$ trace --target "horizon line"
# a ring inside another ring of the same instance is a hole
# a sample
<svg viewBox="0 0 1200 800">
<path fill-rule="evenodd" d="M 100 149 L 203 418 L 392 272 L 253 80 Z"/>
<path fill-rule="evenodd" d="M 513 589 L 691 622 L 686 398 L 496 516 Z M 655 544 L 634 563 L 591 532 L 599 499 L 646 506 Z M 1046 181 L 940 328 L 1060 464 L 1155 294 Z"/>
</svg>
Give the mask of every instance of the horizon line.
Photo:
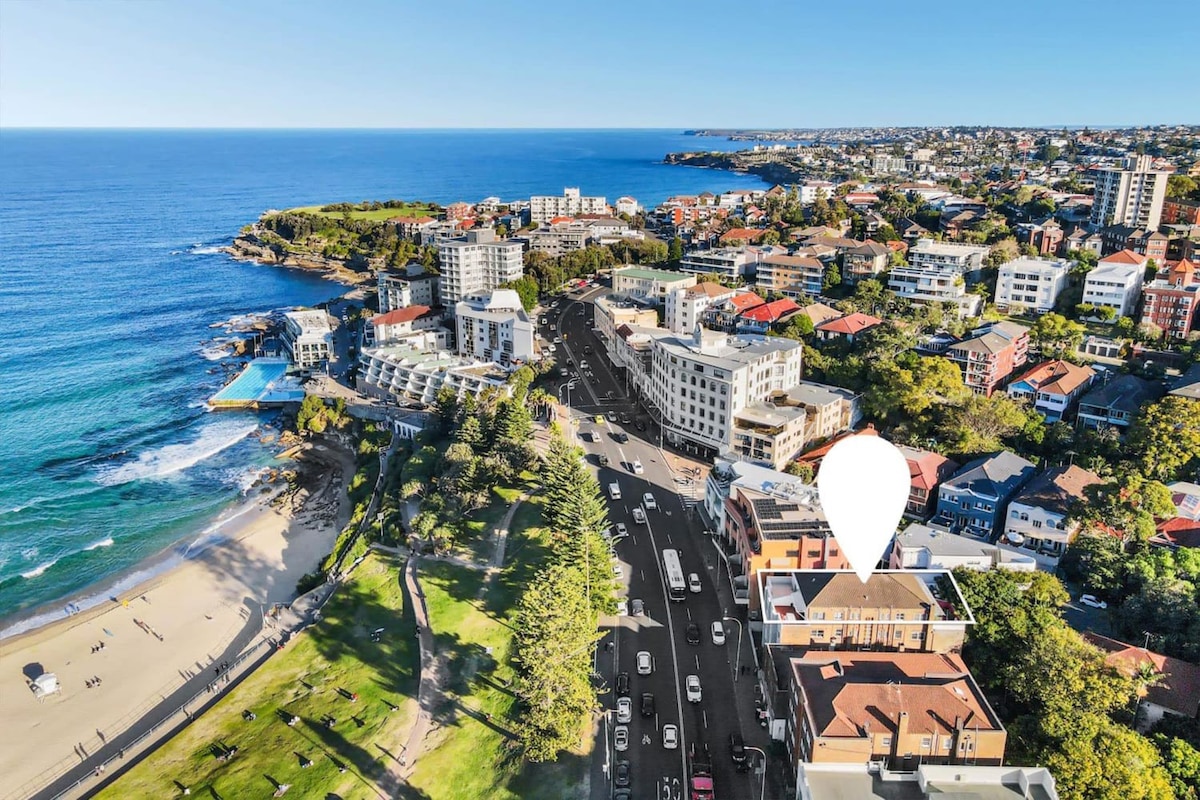
<svg viewBox="0 0 1200 800">
<path fill-rule="evenodd" d="M 958 122 L 954 123 L 832 125 L 806 127 L 798 126 L 769 127 L 755 126 L 530 126 L 249 126 L 131 125 L 0 125 L 0 131 L 231 131 L 432 132 L 456 131 L 467 132 L 502 131 L 677 131 L 684 133 L 691 131 L 711 131 L 749 133 L 775 133 L 801 131 L 863 130 L 873 129 L 986 128 L 1005 130 L 1042 130 L 1087 128 L 1111 130 L 1182 127 L 1200 127 L 1200 123 L 1174 122 L 1157 122 L 1114 124 L 1110 123 L 999 124 Z"/>
</svg>

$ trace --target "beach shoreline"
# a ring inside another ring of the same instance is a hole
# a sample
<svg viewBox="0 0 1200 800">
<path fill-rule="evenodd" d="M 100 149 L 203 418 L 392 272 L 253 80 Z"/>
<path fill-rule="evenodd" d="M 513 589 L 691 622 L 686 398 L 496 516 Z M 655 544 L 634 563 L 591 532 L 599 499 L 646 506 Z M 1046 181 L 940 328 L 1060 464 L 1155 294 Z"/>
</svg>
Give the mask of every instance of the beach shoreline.
<svg viewBox="0 0 1200 800">
<path fill-rule="evenodd" d="M 288 603 L 295 597 L 298 578 L 318 567 L 350 515 L 345 488 L 356 466 L 352 450 L 332 440 L 302 443 L 296 458 L 296 478 L 285 487 L 247 497 L 243 505 L 207 531 L 221 536 L 189 558 L 180 554 L 180 543 L 137 566 L 124 577 L 147 575 L 115 594 L 102 585 L 86 592 L 101 599 L 94 607 L 0 639 L 0 716 L 11 723 L 0 728 L 0 796 L 4 796 L 85 753 L 89 753 L 137 721 L 238 642 L 261 629 L 266 612 L 276 603 Z M 62 691 L 39 702 L 28 687 L 36 671 L 57 674 Z M 65 745 L 75 742 L 75 756 Z"/>
</svg>

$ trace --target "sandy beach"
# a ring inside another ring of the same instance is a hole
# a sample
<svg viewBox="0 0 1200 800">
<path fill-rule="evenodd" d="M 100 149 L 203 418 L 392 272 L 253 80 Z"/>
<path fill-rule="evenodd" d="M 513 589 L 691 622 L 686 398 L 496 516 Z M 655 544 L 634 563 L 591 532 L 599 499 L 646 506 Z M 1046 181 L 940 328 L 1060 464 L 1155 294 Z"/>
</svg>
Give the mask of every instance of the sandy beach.
<svg viewBox="0 0 1200 800">
<path fill-rule="evenodd" d="M 48 772 L 80 760 L 154 708 L 189 679 L 201 673 L 212 673 L 232 647 L 251 641 L 262 629 L 264 611 L 293 599 L 297 580 L 327 554 L 349 513 L 344 486 L 354 468 L 353 455 L 341 447 L 306 444 L 299 455 L 297 488 L 246 500 L 252 507 L 234 514 L 219 532 L 226 539 L 178 566 L 96 608 L 0 642 L 0 790 L 0 797 L 8 797 Z M 62 691 L 39 702 L 30 689 L 30 680 L 44 671 L 57 674 Z M 100 685 L 87 686 L 97 676 Z"/>
</svg>

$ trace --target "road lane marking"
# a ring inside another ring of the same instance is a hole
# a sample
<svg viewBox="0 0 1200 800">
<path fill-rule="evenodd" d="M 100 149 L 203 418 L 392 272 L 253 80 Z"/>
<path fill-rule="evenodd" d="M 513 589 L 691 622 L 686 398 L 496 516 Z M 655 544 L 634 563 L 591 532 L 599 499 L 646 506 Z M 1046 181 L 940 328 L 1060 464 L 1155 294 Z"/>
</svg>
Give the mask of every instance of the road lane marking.
<svg viewBox="0 0 1200 800">
<path fill-rule="evenodd" d="M 702 714 L 705 730 L 709 727 L 706 710 L 702 710 Z"/>
</svg>

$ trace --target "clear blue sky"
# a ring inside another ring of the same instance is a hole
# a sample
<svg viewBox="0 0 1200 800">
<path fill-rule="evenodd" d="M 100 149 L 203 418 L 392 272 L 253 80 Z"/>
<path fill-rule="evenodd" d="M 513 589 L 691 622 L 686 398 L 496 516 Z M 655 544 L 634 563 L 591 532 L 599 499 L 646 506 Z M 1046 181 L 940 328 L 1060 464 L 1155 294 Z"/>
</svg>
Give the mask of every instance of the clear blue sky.
<svg viewBox="0 0 1200 800">
<path fill-rule="evenodd" d="M 752 127 L 953 124 L 1126 124 L 1200 121 L 1200 84 L 1194 44 L 1200 16 L 1198 0 L 947 2 L 663 0 L 534 3 L 230 0 L 201 2 L 0 0 L 0 126 L 173 127 Z"/>
</svg>

